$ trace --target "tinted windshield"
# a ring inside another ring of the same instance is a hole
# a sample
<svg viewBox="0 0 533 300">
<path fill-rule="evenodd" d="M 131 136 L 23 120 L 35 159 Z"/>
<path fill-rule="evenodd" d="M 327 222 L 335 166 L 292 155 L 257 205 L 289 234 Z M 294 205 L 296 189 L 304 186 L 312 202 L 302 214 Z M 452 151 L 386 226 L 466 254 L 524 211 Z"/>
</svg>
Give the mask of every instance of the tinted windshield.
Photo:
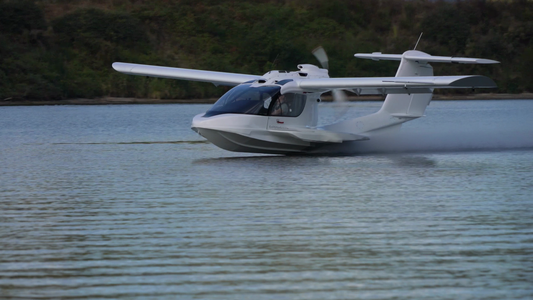
<svg viewBox="0 0 533 300">
<path fill-rule="evenodd" d="M 223 95 L 204 116 L 207 117 L 227 113 L 262 115 L 267 115 L 271 101 L 279 96 L 280 88 L 279 86 L 267 86 L 253 87 L 249 84 L 243 84 L 233 88 Z"/>
</svg>

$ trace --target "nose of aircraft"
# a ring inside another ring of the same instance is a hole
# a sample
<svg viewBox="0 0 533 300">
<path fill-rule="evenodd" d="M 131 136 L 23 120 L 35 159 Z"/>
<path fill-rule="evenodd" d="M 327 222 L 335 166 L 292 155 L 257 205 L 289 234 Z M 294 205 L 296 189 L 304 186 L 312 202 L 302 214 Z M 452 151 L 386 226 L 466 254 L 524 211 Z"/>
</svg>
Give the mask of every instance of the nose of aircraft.
<svg viewBox="0 0 533 300">
<path fill-rule="evenodd" d="M 220 115 L 212 117 L 204 117 L 204 114 L 199 114 L 194 117 L 190 128 L 218 147 L 231 151 L 244 151 L 242 146 L 238 143 L 236 143 L 230 138 L 227 136 L 231 136 L 238 139 L 238 134 L 236 134 L 234 128 L 229 128 L 228 125 L 232 123 L 227 121 L 228 117 L 227 115 Z"/>
<path fill-rule="evenodd" d="M 193 119 L 191 125 L 191 129 L 196 132 L 200 134 L 199 129 L 200 128 L 204 128 L 205 124 L 205 120 L 206 119 L 201 117 L 205 114 L 203 113 L 196 115 Z"/>
<path fill-rule="evenodd" d="M 191 125 L 191 129 L 201 135 L 205 137 L 202 131 L 208 130 L 212 130 L 216 131 L 227 127 L 227 121 L 226 123 L 227 116 L 221 116 L 223 115 L 212 117 L 204 117 L 204 112 L 195 116 L 192 121 Z"/>
</svg>

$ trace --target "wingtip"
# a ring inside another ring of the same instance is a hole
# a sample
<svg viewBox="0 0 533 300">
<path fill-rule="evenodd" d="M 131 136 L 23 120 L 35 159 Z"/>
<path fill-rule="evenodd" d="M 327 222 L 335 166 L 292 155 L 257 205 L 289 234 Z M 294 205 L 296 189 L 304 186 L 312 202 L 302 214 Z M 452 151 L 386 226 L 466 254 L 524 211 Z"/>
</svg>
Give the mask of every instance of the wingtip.
<svg viewBox="0 0 533 300">
<path fill-rule="evenodd" d="M 450 86 L 461 87 L 484 88 L 497 88 L 497 84 L 490 78 L 482 75 L 472 75 L 468 76 L 465 76 L 451 83 Z"/>
<path fill-rule="evenodd" d="M 117 71 L 119 71 L 120 62 L 113 62 L 112 64 L 112 68 Z"/>
<path fill-rule="evenodd" d="M 477 62 L 479 64 L 499 64 L 500 62 L 495 60 L 485 59 L 478 59 Z"/>
<path fill-rule="evenodd" d="M 128 66 L 128 64 L 121 62 L 115 62 L 113 63 L 112 64 L 112 68 L 117 71 L 123 73 L 129 71 Z"/>
</svg>

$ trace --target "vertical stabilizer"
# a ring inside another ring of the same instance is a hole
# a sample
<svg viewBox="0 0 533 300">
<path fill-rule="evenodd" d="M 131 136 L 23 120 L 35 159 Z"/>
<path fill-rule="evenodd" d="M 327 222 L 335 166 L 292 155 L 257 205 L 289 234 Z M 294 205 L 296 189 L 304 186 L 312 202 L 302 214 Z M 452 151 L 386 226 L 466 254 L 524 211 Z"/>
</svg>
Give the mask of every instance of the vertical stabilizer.
<svg viewBox="0 0 533 300">
<path fill-rule="evenodd" d="M 391 94 L 387 95 L 381 110 L 395 116 L 402 116 L 413 118 L 422 117 L 427 106 L 431 100 L 432 96 L 432 89 L 427 89 L 427 93 L 419 94 Z M 412 50 L 405 52 L 402 56 L 400 65 L 395 76 L 400 77 L 427 76 L 433 76 L 433 67 L 426 61 L 422 60 L 425 57 L 431 57 L 431 55 L 420 51 Z M 409 59 L 405 57 L 420 57 L 421 60 Z"/>
</svg>

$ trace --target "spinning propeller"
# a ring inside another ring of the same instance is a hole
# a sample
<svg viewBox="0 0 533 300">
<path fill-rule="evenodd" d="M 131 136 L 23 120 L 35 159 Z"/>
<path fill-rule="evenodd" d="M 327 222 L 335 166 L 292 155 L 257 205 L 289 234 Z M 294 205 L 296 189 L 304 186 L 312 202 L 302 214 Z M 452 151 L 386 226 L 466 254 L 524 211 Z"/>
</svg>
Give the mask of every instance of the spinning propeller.
<svg viewBox="0 0 533 300">
<path fill-rule="evenodd" d="M 333 101 L 339 103 L 343 107 L 341 111 L 337 111 L 336 115 L 337 119 L 341 118 L 346 113 L 349 108 L 346 104 L 347 102 L 347 95 L 343 90 L 339 89 L 334 89 L 330 92 L 332 92 Z M 329 66 L 328 61 L 329 63 L 328 57 L 323 47 L 320 46 L 312 50 L 313 55 L 317 58 L 323 68 L 328 70 Z"/>
</svg>

